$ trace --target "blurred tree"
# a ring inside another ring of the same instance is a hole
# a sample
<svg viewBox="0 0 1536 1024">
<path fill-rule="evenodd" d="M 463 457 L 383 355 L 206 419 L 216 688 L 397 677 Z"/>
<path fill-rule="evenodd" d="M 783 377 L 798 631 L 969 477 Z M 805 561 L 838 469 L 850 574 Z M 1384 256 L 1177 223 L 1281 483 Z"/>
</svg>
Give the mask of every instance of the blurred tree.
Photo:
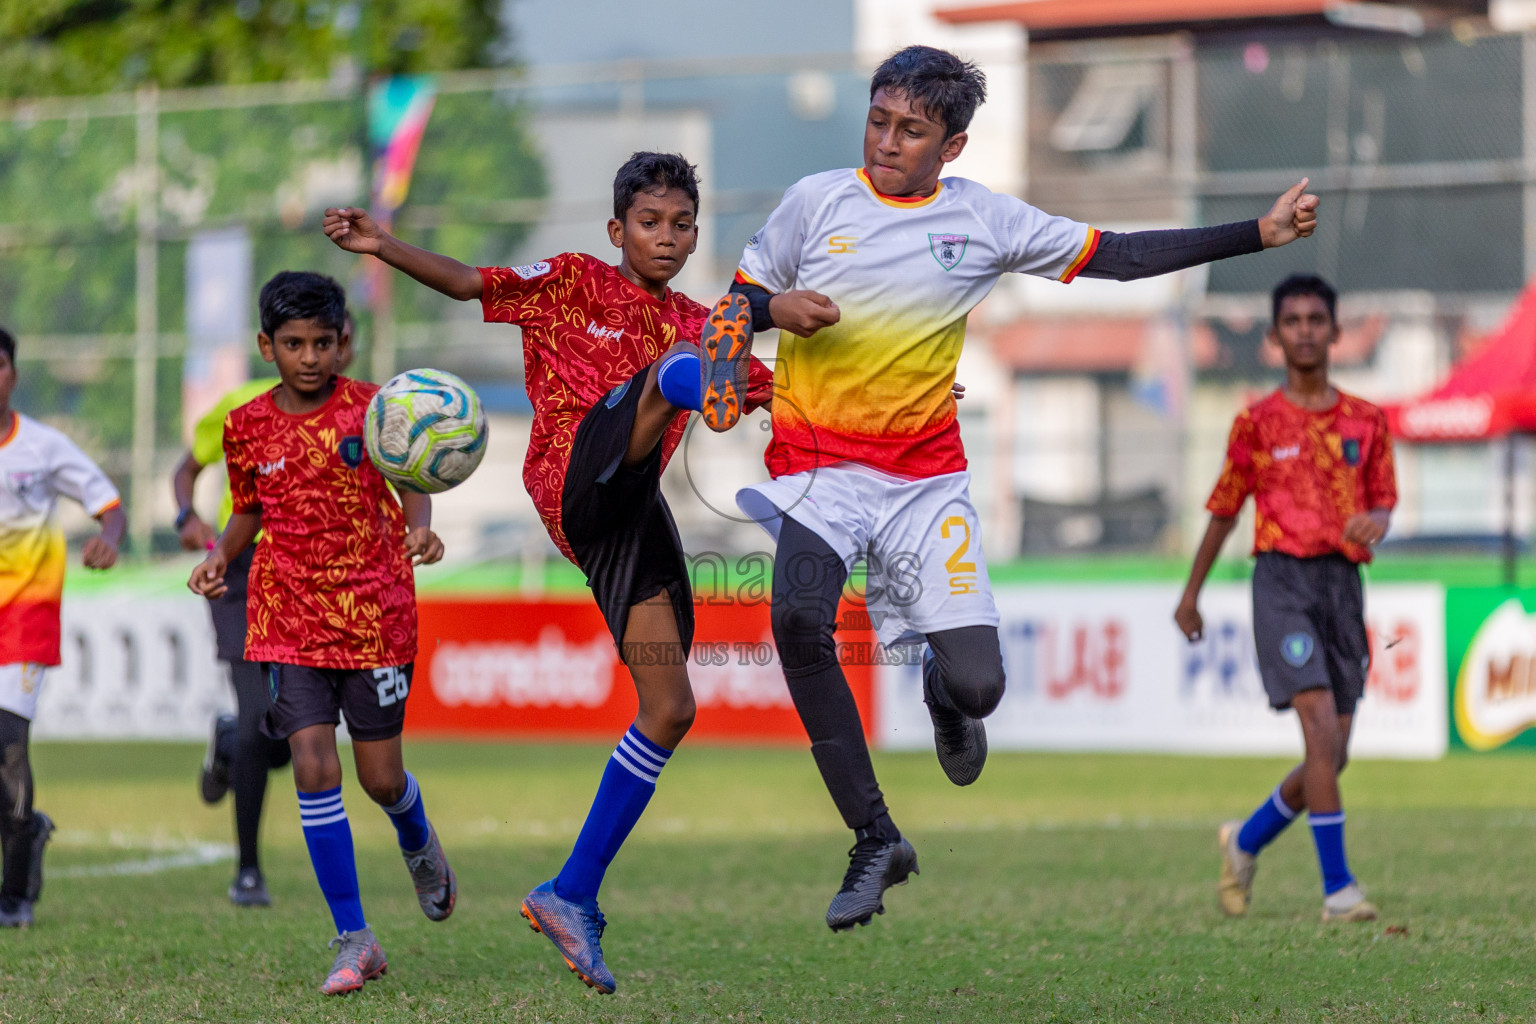
<svg viewBox="0 0 1536 1024">
<path fill-rule="evenodd" d="M 498 0 L 0 0 L 0 97 L 119 92 L 150 83 L 166 88 L 330 77 L 342 66 L 365 65 L 371 73 L 416 73 L 491 65 L 502 35 Z"/>
</svg>

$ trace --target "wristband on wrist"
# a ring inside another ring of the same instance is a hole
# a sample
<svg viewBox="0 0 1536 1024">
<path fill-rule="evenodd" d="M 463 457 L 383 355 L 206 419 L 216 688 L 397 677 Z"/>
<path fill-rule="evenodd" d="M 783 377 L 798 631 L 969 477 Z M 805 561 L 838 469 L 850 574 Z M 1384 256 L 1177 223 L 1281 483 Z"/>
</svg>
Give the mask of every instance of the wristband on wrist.
<svg viewBox="0 0 1536 1024">
<path fill-rule="evenodd" d="M 174 520 L 174 528 L 179 532 L 190 518 L 195 515 L 195 511 L 191 506 L 180 508 Z"/>
</svg>

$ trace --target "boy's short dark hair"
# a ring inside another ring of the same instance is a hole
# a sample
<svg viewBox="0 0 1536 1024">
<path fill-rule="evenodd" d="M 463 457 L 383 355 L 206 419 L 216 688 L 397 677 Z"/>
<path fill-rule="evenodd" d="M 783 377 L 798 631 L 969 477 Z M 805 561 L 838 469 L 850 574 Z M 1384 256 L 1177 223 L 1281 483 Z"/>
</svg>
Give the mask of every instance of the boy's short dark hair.
<svg viewBox="0 0 1536 1024">
<path fill-rule="evenodd" d="M 623 221 L 637 193 L 651 193 L 674 189 L 681 189 L 693 203 L 695 216 L 698 212 L 700 199 L 697 168 L 680 155 L 652 152 L 636 152 L 618 171 L 615 177 L 613 189 L 615 219 Z"/>
<path fill-rule="evenodd" d="M 0 354 L 3 354 L 14 367 L 15 359 L 16 343 L 14 337 L 2 327 L 0 327 Z"/>
<path fill-rule="evenodd" d="M 1293 274 L 1279 283 L 1272 292 L 1272 320 L 1277 323 L 1282 305 L 1285 299 L 1297 296 L 1312 295 L 1322 299 L 1329 313 L 1330 319 L 1337 323 L 1337 292 L 1329 283 L 1319 276 L 1307 274 Z"/>
<path fill-rule="evenodd" d="M 348 315 L 345 292 L 335 280 L 325 275 L 312 272 L 283 271 L 274 276 L 262 287 L 259 297 L 259 312 L 261 332 L 272 338 L 281 326 L 292 320 L 312 319 L 341 333 Z"/>
<path fill-rule="evenodd" d="M 911 45 L 890 56 L 875 70 L 870 87 L 871 101 L 880 89 L 903 94 L 911 106 L 927 117 L 944 125 L 947 139 L 966 130 L 976 110 L 986 99 L 986 81 L 984 73 L 974 64 L 946 51 L 923 45 Z"/>
</svg>

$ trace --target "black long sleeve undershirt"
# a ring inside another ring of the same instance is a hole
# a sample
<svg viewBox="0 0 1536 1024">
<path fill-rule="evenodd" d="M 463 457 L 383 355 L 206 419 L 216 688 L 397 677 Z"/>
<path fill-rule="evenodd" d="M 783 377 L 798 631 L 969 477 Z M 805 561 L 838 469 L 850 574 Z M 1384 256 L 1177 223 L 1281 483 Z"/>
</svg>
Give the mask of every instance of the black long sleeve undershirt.
<svg viewBox="0 0 1536 1024">
<path fill-rule="evenodd" d="M 1257 219 L 1209 227 L 1145 231 L 1128 233 L 1102 232 L 1094 254 L 1078 274 L 1083 277 L 1127 281 L 1160 275 L 1214 261 L 1261 251 L 1263 244 Z M 775 328 L 769 309 L 772 293 L 760 286 L 737 280 L 729 290 L 747 296 L 752 312 L 754 333 Z"/>
<path fill-rule="evenodd" d="M 769 304 L 773 294 L 761 286 L 736 280 L 731 284 L 730 292 L 743 294 L 747 297 L 751 308 L 754 333 L 766 331 L 775 328 L 769 309 Z"/>
<path fill-rule="evenodd" d="M 1078 275 L 1084 277 L 1125 281 L 1155 276 L 1218 260 L 1261 251 L 1263 244 L 1257 219 L 1209 227 L 1145 231 L 1128 233 L 1102 232 L 1097 249 Z"/>
</svg>

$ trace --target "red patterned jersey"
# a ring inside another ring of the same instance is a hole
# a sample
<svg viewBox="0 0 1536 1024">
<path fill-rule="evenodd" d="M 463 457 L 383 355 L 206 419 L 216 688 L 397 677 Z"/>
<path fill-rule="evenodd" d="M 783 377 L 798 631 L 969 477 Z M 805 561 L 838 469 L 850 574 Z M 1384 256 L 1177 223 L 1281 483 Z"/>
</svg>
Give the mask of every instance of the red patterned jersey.
<svg viewBox="0 0 1536 1024">
<path fill-rule="evenodd" d="M 1383 411 L 1362 399 L 1340 392 L 1339 401 L 1327 411 L 1315 412 L 1298 408 L 1278 390 L 1239 414 L 1232 427 L 1225 466 L 1206 507 L 1216 516 L 1236 517 L 1249 493 L 1255 496 L 1256 514 L 1254 552 L 1276 551 L 1303 558 L 1338 553 L 1358 563 L 1371 561 L 1370 548 L 1344 541 L 1343 527 L 1354 514 L 1395 507 L 1397 497 L 1392 443 Z"/>
<path fill-rule="evenodd" d="M 405 524 L 402 508 L 363 449 L 364 412 L 378 386 L 339 376 L 333 395 L 320 409 L 298 416 L 281 411 L 269 391 L 231 412 L 224 428 L 224 446 L 235 513 L 260 512 L 264 536 L 254 555 L 249 584 L 246 659 L 327 668 L 366 669 L 407 664 L 417 655 L 417 627 L 413 573 L 404 549 Z"/>
<path fill-rule="evenodd" d="M 524 482 L 553 542 L 574 562 L 561 522 L 561 498 L 574 437 L 582 418 L 604 395 L 655 361 L 677 340 L 698 340 L 708 309 L 670 288 L 659 300 L 625 278 L 616 267 L 588 254 L 567 253 L 529 265 L 511 268 L 481 268 L 484 320 L 518 325 L 522 329 L 526 389 L 535 413 L 524 469 Z M 771 396 L 772 372 L 754 358 L 747 407 L 756 408 Z M 679 413 L 661 442 L 663 469 L 679 443 L 686 425 L 686 413 Z"/>
</svg>

